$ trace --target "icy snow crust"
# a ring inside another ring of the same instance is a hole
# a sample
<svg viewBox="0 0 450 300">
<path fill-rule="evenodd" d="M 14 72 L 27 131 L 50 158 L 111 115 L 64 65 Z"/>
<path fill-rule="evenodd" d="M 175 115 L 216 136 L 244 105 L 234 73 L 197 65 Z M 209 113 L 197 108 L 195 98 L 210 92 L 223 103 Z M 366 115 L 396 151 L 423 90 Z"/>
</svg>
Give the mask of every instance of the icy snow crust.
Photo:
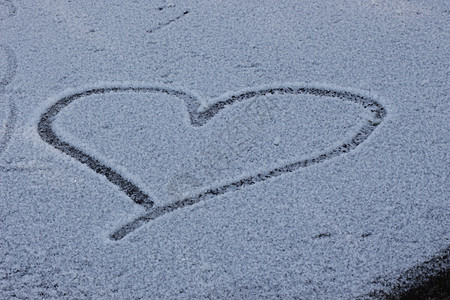
<svg viewBox="0 0 450 300">
<path fill-rule="evenodd" d="M 82 298 L 109 299 L 262 298 L 343 299 L 366 298 L 410 287 L 417 280 L 448 267 L 450 205 L 449 174 L 449 45 L 448 4 L 444 1 L 302 1 L 213 2 L 209 1 L 9 1 L 0 1 L 0 287 L 1 298 Z"/>
</svg>

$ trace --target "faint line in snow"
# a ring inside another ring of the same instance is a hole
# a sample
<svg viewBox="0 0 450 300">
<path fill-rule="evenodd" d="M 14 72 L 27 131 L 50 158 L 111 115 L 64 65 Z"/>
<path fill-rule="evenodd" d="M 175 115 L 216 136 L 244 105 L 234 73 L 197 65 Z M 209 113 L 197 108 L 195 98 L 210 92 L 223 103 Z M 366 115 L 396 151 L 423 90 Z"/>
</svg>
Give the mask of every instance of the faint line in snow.
<svg viewBox="0 0 450 300">
<path fill-rule="evenodd" d="M 189 13 L 189 11 L 187 10 L 180 15 L 174 18 L 169 20 L 169 21 L 162 23 L 160 23 L 154 28 L 147 30 L 147 33 L 152 33 L 161 29 L 180 19 Z"/>
</svg>

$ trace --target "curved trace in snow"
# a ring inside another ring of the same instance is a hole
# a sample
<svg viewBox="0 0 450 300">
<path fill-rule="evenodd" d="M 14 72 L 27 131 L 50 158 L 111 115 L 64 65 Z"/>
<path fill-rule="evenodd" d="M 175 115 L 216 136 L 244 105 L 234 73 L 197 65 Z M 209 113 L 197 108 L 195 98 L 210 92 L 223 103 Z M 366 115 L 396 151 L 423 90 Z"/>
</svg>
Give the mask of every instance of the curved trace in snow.
<svg viewBox="0 0 450 300">
<path fill-rule="evenodd" d="M 44 141 L 68 155 L 76 159 L 98 173 L 104 176 L 112 183 L 116 185 L 135 202 L 145 207 L 148 212 L 116 230 L 110 237 L 114 240 L 119 240 L 146 223 L 157 218 L 162 215 L 193 204 L 210 199 L 216 196 L 241 189 L 247 186 L 260 182 L 316 164 L 320 163 L 351 151 L 367 139 L 381 122 L 386 114 L 384 107 L 374 99 L 361 93 L 335 88 L 297 84 L 250 89 L 224 96 L 208 107 L 201 109 L 200 104 L 200 99 L 196 96 L 183 91 L 166 87 L 160 87 L 140 85 L 99 87 L 68 95 L 61 98 L 43 113 L 38 124 L 38 130 L 41 137 Z M 171 95 L 182 98 L 185 102 L 190 118 L 191 125 L 197 127 L 202 126 L 217 114 L 221 110 L 235 103 L 249 100 L 258 96 L 278 94 L 278 95 L 297 94 L 331 97 L 337 100 L 356 103 L 369 112 L 369 117 L 355 135 L 344 141 L 340 145 L 321 154 L 257 174 L 241 179 L 230 180 L 228 184 L 210 188 L 193 197 L 179 200 L 165 206 L 155 207 L 153 201 L 138 186 L 115 171 L 112 166 L 105 165 L 95 158 L 85 153 L 59 138 L 52 128 L 52 123 L 62 109 L 78 99 L 92 95 L 106 94 L 121 92 L 148 93 L 153 92 Z"/>
<path fill-rule="evenodd" d="M 17 67 L 17 62 L 15 54 L 13 50 L 6 46 L 0 44 L 0 51 L 3 51 L 6 55 L 6 65 L 5 72 L 4 76 L 0 80 L 0 98 L 2 97 L 1 95 L 5 90 L 7 85 L 11 83 L 13 78 L 15 75 Z M 7 145 L 10 139 L 15 126 L 16 118 L 16 108 L 13 102 L 11 100 L 9 103 L 9 110 L 4 133 L 0 138 L 0 156 L 1 156 Z"/>
</svg>

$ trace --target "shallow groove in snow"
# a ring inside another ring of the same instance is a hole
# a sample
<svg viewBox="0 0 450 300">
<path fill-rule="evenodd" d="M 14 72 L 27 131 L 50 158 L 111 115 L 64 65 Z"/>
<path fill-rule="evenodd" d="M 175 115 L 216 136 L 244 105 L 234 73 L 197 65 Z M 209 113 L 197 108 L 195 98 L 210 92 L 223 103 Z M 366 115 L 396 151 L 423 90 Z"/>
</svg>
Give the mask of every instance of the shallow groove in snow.
<svg viewBox="0 0 450 300">
<path fill-rule="evenodd" d="M 3 96 L 1 95 L 5 90 L 7 85 L 11 83 L 16 73 L 17 65 L 17 61 L 15 53 L 9 47 L 4 45 L 0 45 L 0 51 L 4 52 L 6 56 L 6 66 L 4 69 L 4 74 L 0 80 L 0 98 Z M 16 123 L 17 111 L 14 103 L 10 100 L 8 110 L 9 110 L 8 115 L 5 126 L 5 131 L 0 138 L 0 157 L 5 150 L 10 139 Z"/>
</svg>

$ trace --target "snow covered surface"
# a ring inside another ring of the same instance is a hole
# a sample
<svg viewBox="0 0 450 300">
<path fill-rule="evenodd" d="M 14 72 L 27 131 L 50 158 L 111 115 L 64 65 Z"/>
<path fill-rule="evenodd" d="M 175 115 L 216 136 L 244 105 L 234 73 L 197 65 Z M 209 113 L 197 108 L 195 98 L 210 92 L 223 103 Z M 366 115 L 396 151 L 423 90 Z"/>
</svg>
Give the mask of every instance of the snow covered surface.
<svg viewBox="0 0 450 300">
<path fill-rule="evenodd" d="M 391 287 L 406 271 L 448 250 L 450 221 L 449 155 L 450 135 L 449 77 L 450 73 L 449 3 L 445 1 L 252 1 L 28 1 L 0 0 L 0 294 L 2 298 L 230 298 L 281 297 L 354 299 Z M 51 127 L 57 137 L 115 172 L 148 195 L 153 207 L 141 205 L 108 177 L 93 171 L 86 163 L 53 146 L 38 130 L 44 116 L 54 105 L 74 95 L 79 95 L 52 117 Z M 158 211 L 184 199 L 249 178 L 254 178 L 297 162 L 306 162 L 302 167 L 208 197 L 163 214 Z M 191 119 L 237 96 L 265 90 L 309 88 L 345 94 L 345 98 L 308 93 L 260 93 L 237 100 L 197 124 Z M 111 237 L 115 231 L 139 217 L 153 214 L 160 217 L 146 221 L 117 241 Z M 347 97 L 363 97 L 383 108 L 383 117 Z M 350 142 L 367 124 L 372 126 L 359 144 Z M 332 151 L 348 143 L 351 151 Z M 312 164 L 325 152 L 332 156 Z"/>
</svg>

